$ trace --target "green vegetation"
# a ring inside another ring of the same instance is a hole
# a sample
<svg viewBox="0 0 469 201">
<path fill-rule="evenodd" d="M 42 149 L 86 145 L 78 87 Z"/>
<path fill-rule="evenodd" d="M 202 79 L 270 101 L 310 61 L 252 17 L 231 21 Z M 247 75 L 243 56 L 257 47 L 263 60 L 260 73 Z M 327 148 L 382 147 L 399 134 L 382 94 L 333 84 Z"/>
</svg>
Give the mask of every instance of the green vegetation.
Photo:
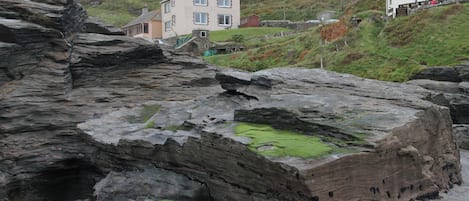
<svg viewBox="0 0 469 201">
<path fill-rule="evenodd" d="M 371 10 L 364 11 L 353 14 L 364 19 L 358 27 L 350 28 L 344 36 L 327 43 L 322 47 L 318 44 L 321 39 L 320 28 L 313 29 L 306 33 L 297 36 L 267 40 L 251 44 L 247 43 L 249 51 L 227 55 L 221 55 L 205 58 L 212 64 L 235 67 L 251 71 L 255 71 L 267 68 L 285 66 L 298 66 L 312 68 L 320 68 L 320 59 L 322 53 L 326 69 L 344 73 L 354 74 L 363 77 L 391 81 L 407 81 L 412 74 L 426 66 L 453 65 L 458 64 L 469 58 L 469 26 L 463 26 L 469 18 L 469 4 L 462 4 L 435 8 L 423 11 L 411 16 L 399 18 L 386 23 L 380 18 L 382 12 Z"/>
<path fill-rule="evenodd" d="M 155 122 L 154 121 L 151 121 L 147 122 L 144 128 L 147 129 L 156 127 L 155 126 Z"/>
<path fill-rule="evenodd" d="M 336 13 L 338 17 L 346 6 L 349 1 L 345 0 L 322 0 L 320 1 L 302 0 L 241 0 L 241 16 L 247 16 L 257 14 L 263 19 L 274 20 L 278 20 L 285 19 L 295 21 L 317 19 L 317 14 L 325 10 L 331 10 L 340 11 Z"/>
<path fill-rule="evenodd" d="M 314 158 L 333 153 L 334 151 L 333 147 L 322 142 L 320 138 L 296 133 L 288 131 L 273 129 L 271 126 L 245 123 L 239 123 L 235 128 L 236 135 L 251 138 L 252 140 L 249 146 L 251 150 L 265 156 L 277 157 L 286 156 L 305 158 Z"/>
<path fill-rule="evenodd" d="M 242 37 L 244 41 L 245 40 L 249 40 L 249 39 L 258 37 L 266 35 L 274 34 L 282 32 L 287 32 L 292 30 L 290 30 L 285 28 L 269 27 L 250 27 L 252 28 L 232 29 L 228 30 L 212 31 L 210 34 L 210 40 L 214 42 L 219 42 L 231 40 L 237 37 Z"/>
<path fill-rule="evenodd" d="M 157 104 L 153 104 L 155 105 L 144 105 L 138 116 L 128 116 L 126 117 L 128 122 L 131 123 L 144 123 L 148 121 L 154 115 L 160 110 L 161 106 Z M 150 122 L 148 122 L 145 126 L 145 128 L 150 128 L 154 127 L 154 122 L 152 121 Z"/>
<path fill-rule="evenodd" d="M 141 9 L 147 4 L 150 10 L 154 10 L 160 7 L 159 1 L 147 0 L 82 0 L 80 1 L 85 7 L 89 15 L 96 17 L 103 20 L 108 23 L 121 27 L 134 19 L 141 14 Z"/>
<path fill-rule="evenodd" d="M 153 104 L 155 105 L 144 105 L 144 106 L 141 112 L 140 116 L 143 122 L 146 122 L 154 115 L 160 110 L 161 106 L 157 104 Z"/>
</svg>

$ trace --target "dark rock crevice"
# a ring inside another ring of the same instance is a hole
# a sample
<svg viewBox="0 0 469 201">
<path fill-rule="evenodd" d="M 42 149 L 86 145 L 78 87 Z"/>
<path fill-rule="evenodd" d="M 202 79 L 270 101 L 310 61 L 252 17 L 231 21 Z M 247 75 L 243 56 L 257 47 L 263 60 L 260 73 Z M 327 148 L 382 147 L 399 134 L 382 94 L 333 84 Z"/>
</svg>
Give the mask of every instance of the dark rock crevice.
<svg viewBox="0 0 469 201">
<path fill-rule="evenodd" d="M 26 200 L 31 201 L 42 201 L 46 200 L 51 201 L 74 201 L 80 199 L 93 199 L 93 187 L 104 175 L 100 169 L 90 162 L 80 159 L 67 159 L 64 161 L 60 161 L 53 165 L 37 173 L 37 175 L 33 177 L 11 183 L 6 186 L 8 198 L 11 201 L 22 201 Z"/>
</svg>

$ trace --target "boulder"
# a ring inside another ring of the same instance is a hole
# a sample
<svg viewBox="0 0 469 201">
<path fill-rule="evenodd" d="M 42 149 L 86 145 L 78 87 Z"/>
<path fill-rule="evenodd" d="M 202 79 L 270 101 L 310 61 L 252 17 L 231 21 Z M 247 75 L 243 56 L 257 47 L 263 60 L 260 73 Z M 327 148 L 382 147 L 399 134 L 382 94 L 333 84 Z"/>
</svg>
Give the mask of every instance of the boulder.
<svg viewBox="0 0 469 201">
<path fill-rule="evenodd" d="M 412 76 L 411 80 L 412 79 L 428 79 L 438 81 L 461 82 L 461 78 L 459 77 L 459 73 L 456 69 L 447 67 L 428 67 Z"/>
<path fill-rule="evenodd" d="M 458 72 L 461 79 L 461 80 L 466 82 L 469 81 L 469 62 L 467 62 L 467 63 L 456 66 L 455 68 Z"/>
</svg>

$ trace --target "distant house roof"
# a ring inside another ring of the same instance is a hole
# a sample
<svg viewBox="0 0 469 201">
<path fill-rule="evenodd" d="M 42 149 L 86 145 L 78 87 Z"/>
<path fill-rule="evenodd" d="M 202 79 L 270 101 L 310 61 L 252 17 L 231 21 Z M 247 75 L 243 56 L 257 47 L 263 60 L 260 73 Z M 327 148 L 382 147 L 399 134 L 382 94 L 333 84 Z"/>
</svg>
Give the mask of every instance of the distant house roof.
<svg viewBox="0 0 469 201">
<path fill-rule="evenodd" d="M 153 19 L 157 20 L 161 20 L 161 14 L 160 10 L 155 10 L 141 15 L 135 19 L 124 26 L 121 28 L 126 28 L 135 25 L 140 24 L 146 22 L 147 22 Z"/>
</svg>

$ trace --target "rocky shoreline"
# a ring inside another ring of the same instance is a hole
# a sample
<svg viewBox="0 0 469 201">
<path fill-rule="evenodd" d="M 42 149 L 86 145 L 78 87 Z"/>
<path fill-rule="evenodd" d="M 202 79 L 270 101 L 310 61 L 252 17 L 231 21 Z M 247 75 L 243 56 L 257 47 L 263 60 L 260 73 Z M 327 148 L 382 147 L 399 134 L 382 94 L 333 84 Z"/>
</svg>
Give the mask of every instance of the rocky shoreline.
<svg viewBox="0 0 469 201">
<path fill-rule="evenodd" d="M 462 183 L 458 147 L 467 148 L 467 126 L 454 124 L 466 124 L 466 81 L 464 66 L 458 68 L 458 79 L 447 83 L 415 80 L 405 84 L 384 82 L 319 70 L 296 68 L 279 68 L 250 73 L 229 69 L 219 69 L 187 55 L 162 49 L 148 41 L 122 36 L 119 31 L 88 19 L 81 5 L 69 0 L 42 0 L 26 1 L 0 0 L 0 57 L 0 111 L 0 199 L 11 201 L 70 200 L 176 200 L 264 201 L 361 200 L 422 200 L 439 198 L 440 193 Z M 251 132 L 278 136 L 280 140 L 272 141 L 250 136 Z M 302 140 L 311 140 L 315 146 L 297 147 Z M 456 133 L 458 145 L 453 136 L 453 126 Z"/>
</svg>

